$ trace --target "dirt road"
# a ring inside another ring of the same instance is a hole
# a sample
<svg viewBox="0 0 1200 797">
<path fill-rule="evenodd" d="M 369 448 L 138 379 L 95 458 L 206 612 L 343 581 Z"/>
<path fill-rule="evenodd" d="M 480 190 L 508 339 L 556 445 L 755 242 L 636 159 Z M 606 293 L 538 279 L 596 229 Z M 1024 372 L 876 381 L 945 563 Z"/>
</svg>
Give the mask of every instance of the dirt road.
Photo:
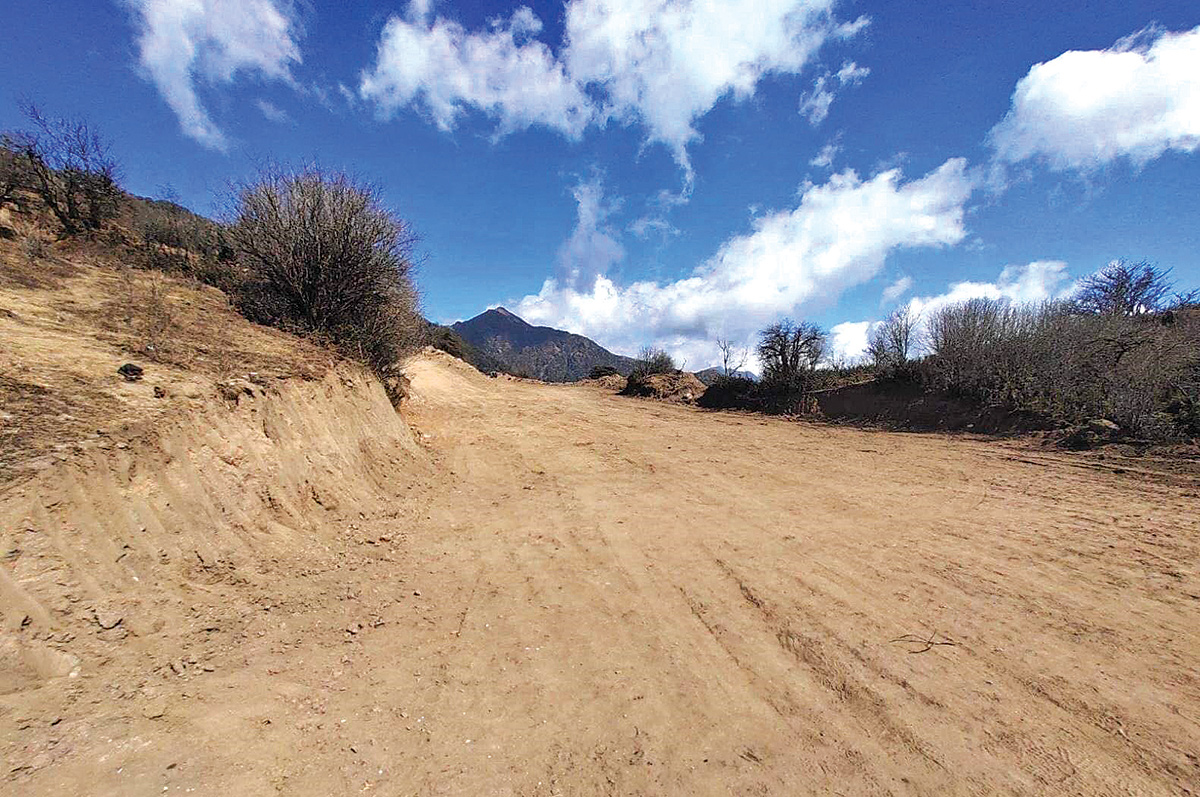
<svg viewBox="0 0 1200 797">
<path fill-rule="evenodd" d="M 37 714 L 8 741 L 44 756 L 0 784 L 6 793 L 387 794 L 1186 794 L 1200 790 L 1200 499 L 1196 484 L 1158 479 L 1011 444 L 833 428 L 624 399 L 590 388 L 492 380 L 428 357 L 414 362 L 411 419 L 432 461 L 392 517 L 366 514 L 332 570 L 281 574 L 265 608 L 210 653 L 214 671 L 164 682 L 154 696 L 117 708 L 133 659 L 80 694 L 60 727 Z M 59 730 L 59 753 L 41 748 Z"/>
</svg>

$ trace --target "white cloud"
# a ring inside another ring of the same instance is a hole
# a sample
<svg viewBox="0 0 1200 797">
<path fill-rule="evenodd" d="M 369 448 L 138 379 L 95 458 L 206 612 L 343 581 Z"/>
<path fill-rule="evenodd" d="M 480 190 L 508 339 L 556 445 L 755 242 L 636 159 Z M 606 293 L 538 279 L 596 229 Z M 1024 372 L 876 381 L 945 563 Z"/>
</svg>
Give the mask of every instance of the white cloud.
<svg viewBox="0 0 1200 797">
<path fill-rule="evenodd" d="M 906 275 L 901 277 L 886 287 L 882 293 L 881 300 L 883 304 L 889 304 L 895 301 L 910 291 L 913 285 L 913 279 Z"/>
<path fill-rule="evenodd" d="M 606 221 L 619 208 L 620 202 L 605 201 L 602 179 L 597 175 L 586 181 L 581 181 L 572 191 L 577 204 L 577 223 L 570 236 L 560 248 L 558 255 L 561 284 L 570 288 L 589 290 L 597 276 L 605 273 L 624 258 L 625 250 Z"/>
<path fill-rule="evenodd" d="M 509 20 L 493 21 L 491 32 L 469 32 L 457 23 L 440 18 L 430 23 L 430 3 L 413 0 L 405 15 L 389 18 L 382 33 L 375 66 L 363 75 L 359 92 L 386 116 L 412 104 L 422 105 L 442 129 L 453 129 L 457 117 L 467 108 L 481 109 L 501 121 L 500 134 L 537 124 L 577 137 L 590 123 L 603 124 L 610 120 L 644 125 L 648 140 L 666 145 L 691 182 L 687 145 L 700 137 L 694 123 L 726 95 L 742 101 L 754 95 L 759 81 L 771 74 L 800 74 L 827 40 L 855 36 L 867 23 L 866 18 L 840 24 L 832 15 L 836 0 L 727 0 L 717 3 L 700 0 L 572 0 L 565 5 L 565 33 L 558 58 L 537 37 L 543 23 L 526 7 L 518 8 Z M 832 79 L 858 80 L 857 67 L 849 63 Z"/>
<path fill-rule="evenodd" d="M 841 150 L 841 143 L 835 140 L 828 143 L 822 148 L 814 158 L 809 161 L 809 165 L 819 168 L 828 169 L 832 169 L 835 161 Z"/>
<path fill-rule="evenodd" d="M 203 106 L 197 92 L 197 82 L 213 84 L 231 83 L 240 72 L 270 80 L 291 81 L 291 67 L 302 62 L 298 45 L 299 30 L 290 6 L 273 0 L 125 0 L 135 13 L 139 31 L 137 41 L 141 66 L 177 116 L 185 134 L 207 147 L 223 151 L 228 148 L 228 139 Z"/>
<path fill-rule="evenodd" d="M 1048 62 L 1035 65 L 1017 84 L 1007 116 L 991 131 L 990 140 L 998 158 L 1013 163 L 1041 157 L 1055 170 L 1093 170 L 1125 156 L 1138 167 L 1170 150 L 1193 153 L 1200 145 L 1200 27 L 1179 34 L 1149 29 L 1119 42 L 1111 49 L 1095 51 L 1069 51 Z"/>
<path fill-rule="evenodd" d="M 827 118 L 837 90 L 845 87 L 857 85 L 870 74 L 869 68 L 859 66 L 854 62 L 848 61 L 835 73 L 826 72 L 815 79 L 812 90 L 801 97 L 799 110 L 800 114 L 807 117 L 812 125 L 817 126 Z"/>
<path fill-rule="evenodd" d="M 563 56 L 573 77 L 581 83 L 601 86 L 607 98 L 607 111 L 622 121 L 640 121 L 646 126 L 649 140 L 666 144 L 682 167 L 688 169 L 687 144 L 700 137 L 693 123 L 727 95 L 743 101 L 754 94 L 759 81 L 769 74 L 799 74 L 828 39 L 853 36 L 867 24 L 865 20 L 840 25 L 832 15 L 834 0 L 725 0 L 719 3 L 691 0 L 575 0 L 566 6 L 567 45 Z"/>
<path fill-rule="evenodd" d="M 546 324 L 589 335 L 604 344 L 629 353 L 648 341 L 669 347 L 675 354 L 713 355 L 712 341 L 718 334 L 745 340 L 764 324 L 788 314 L 797 315 L 834 300 L 844 290 L 877 275 L 890 252 L 904 247 L 937 247 L 956 244 L 965 237 L 964 206 L 974 187 L 963 160 L 954 158 L 918 180 L 904 182 L 896 169 L 865 180 L 849 170 L 831 177 L 827 183 L 806 188 L 797 207 L 755 218 L 751 232 L 728 239 L 709 260 L 684 278 L 671 282 L 641 281 L 622 286 L 608 275 L 597 276 L 586 291 L 548 278 L 539 293 L 518 301 L 517 312 L 532 323 Z"/>
<path fill-rule="evenodd" d="M 384 26 L 374 67 L 362 75 L 359 91 L 361 98 L 375 103 L 382 116 L 391 116 L 411 104 L 424 108 L 443 131 L 453 129 L 459 116 L 468 108 L 480 109 L 499 121 L 501 134 L 540 124 L 572 137 L 577 137 L 593 118 L 594 110 L 584 91 L 572 81 L 546 45 L 530 38 L 541 31 L 541 22 L 528 7 L 519 7 L 508 20 L 494 20 L 490 32 L 469 33 L 458 23 L 440 18 L 428 25 L 429 3 L 413 2 L 406 17 L 392 16 Z"/>
<path fill-rule="evenodd" d="M 1064 261 L 1042 260 L 1019 266 L 1011 265 L 1005 267 L 995 282 L 960 281 L 952 284 L 946 292 L 937 296 L 914 297 L 908 303 L 909 309 L 916 315 L 925 318 L 945 306 L 971 299 L 981 298 L 1010 301 L 1017 304 L 1038 302 L 1068 296 L 1074 289 L 1074 283 L 1069 280 Z"/>
<path fill-rule="evenodd" d="M 286 111 L 266 100 L 260 99 L 256 101 L 256 105 L 265 118 L 271 122 L 280 123 L 288 123 L 292 121 L 290 116 Z"/>
<path fill-rule="evenodd" d="M 990 299 L 1010 302 L 1016 304 L 1027 304 L 1068 297 L 1076 290 L 1076 283 L 1070 279 L 1064 261 L 1042 260 L 1022 265 L 1010 265 L 1003 268 L 994 282 L 961 281 L 951 284 L 945 292 L 937 295 L 912 297 L 907 304 L 908 309 L 917 319 L 916 340 L 924 340 L 927 320 L 946 306 L 974 299 Z M 865 354 L 870 331 L 880 321 L 859 321 L 844 323 L 832 328 L 837 337 L 832 348 L 849 362 L 859 359 Z"/>
<path fill-rule="evenodd" d="M 854 364 L 862 360 L 867 348 L 870 334 L 873 328 L 879 322 L 862 321 L 858 322 L 845 322 L 834 326 L 830 329 L 828 347 L 826 358 L 830 363 L 847 364 Z"/>
</svg>

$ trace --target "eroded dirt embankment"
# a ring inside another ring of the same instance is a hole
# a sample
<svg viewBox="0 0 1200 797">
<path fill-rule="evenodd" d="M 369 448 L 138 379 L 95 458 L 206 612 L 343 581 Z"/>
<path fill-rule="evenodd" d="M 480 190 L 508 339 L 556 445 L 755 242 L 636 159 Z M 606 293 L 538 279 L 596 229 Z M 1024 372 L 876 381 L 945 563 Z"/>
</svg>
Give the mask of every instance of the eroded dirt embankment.
<svg viewBox="0 0 1200 797">
<path fill-rule="evenodd" d="M 339 366 L 317 381 L 289 380 L 265 387 L 244 380 L 227 382 L 198 409 L 166 421 L 137 438 L 93 445 L 78 455 L 43 470 L 0 494 L 0 610 L 0 678 L 7 777 L 49 766 L 72 754 L 73 740 L 111 722 L 113 735 L 137 738 L 137 722 L 156 710 L 160 684 L 186 674 L 196 676 L 237 665 L 237 647 L 260 615 L 285 605 L 315 608 L 305 580 L 352 563 L 361 528 L 402 517 L 402 499 L 429 466 L 404 420 L 394 411 L 379 382 L 353 366 Z M 21 744 L 39 735 L 20 730 L 55 724 L 53 745 Z"/>
</svg>

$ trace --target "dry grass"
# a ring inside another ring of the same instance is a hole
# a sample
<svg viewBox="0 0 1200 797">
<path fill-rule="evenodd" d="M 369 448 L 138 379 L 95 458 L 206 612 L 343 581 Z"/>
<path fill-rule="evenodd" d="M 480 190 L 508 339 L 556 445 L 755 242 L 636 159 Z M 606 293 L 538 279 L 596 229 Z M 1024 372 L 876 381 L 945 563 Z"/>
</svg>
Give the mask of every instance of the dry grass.
<svg viewBox="0 0 1200 797">
<path fill-rule="evenodd" d="M 0 239 L 0 373 L 0 484 L 77 447 L 153 426 L 161 416 L 193 407 L 217 395 L 221 381 L 250 378 L 266 383 L 285 378 L 315 378 L 325 373 L 337 356 L 319 347 L 276 330 L 252 324 L 239 315 L 223 292 L 188 279 L 130 268 L 114 259 L 108 245 L 67 242 L 57 244 L 50 255 L 33 263 L 24 255 L 21 235 Z M 147 369 L 143 382 L 126 383 L 115 370 L 131 360 Z"/>
</svg>

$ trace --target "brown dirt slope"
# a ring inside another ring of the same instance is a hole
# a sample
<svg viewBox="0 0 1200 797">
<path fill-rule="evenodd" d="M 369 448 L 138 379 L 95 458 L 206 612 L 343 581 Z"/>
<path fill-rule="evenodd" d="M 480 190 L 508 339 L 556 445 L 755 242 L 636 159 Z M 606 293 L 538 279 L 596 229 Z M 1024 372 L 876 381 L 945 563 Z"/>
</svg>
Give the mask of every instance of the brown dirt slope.
<svg viewBox="0 0 1200 797">
<path fill-rule="evenodd" d="M 0 654 L 0 793 L 9 794 L 736 794 L 1179 794 L 1200 784 L 1200 624 L 1200 486 L 1192 476 L 1148 473 L 1002 443 L 820 426 L 623 399 L 591 388 L 491 379 L 439 352 L 410 362 L 414 394 L 406 426 L 375 383 L 339 367 L 314 380 L 282 380 L 225 398 L 217 396 L 124 447 L 83 449 L 19 482 L 0 499 L 3 648 Z"/>
</svg>

